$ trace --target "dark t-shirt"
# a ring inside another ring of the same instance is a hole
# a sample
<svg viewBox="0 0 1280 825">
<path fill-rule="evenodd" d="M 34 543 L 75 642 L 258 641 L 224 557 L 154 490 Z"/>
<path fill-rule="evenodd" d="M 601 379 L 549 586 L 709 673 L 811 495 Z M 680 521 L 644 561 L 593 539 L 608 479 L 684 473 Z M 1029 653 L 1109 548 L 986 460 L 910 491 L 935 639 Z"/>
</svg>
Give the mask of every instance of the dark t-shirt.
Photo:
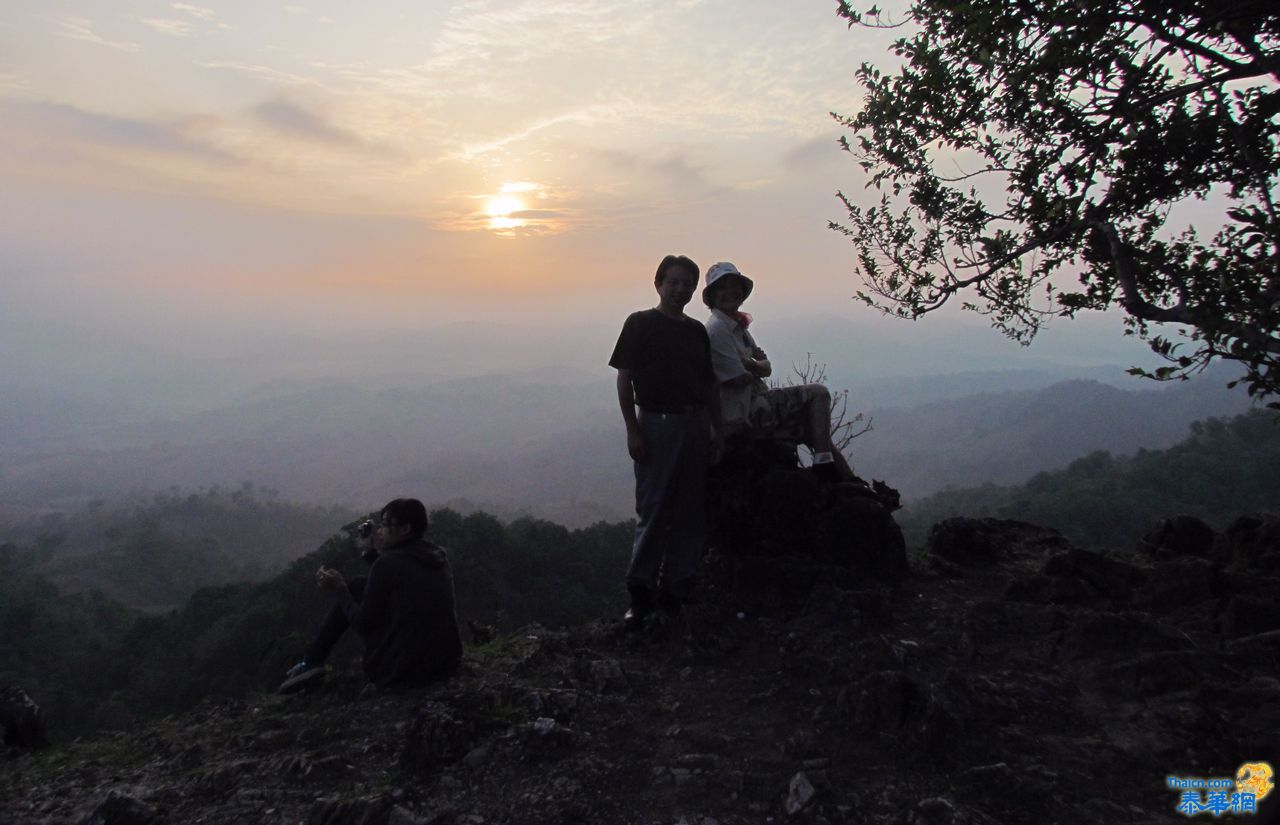
<svg viewBox="0 0 1280 825">
<path fill-rule="evenodd" d="M 608 364 L 613 368 L 631 370 L 637 403 L 642 408 L 680 407 L 706 404 L 709 383 L 714 383 L 708 334 L 704 325 L 686 316 L 679 319 L 671 319 L 656 308 L 632 313 L 626 320 Z"/>
</svg>

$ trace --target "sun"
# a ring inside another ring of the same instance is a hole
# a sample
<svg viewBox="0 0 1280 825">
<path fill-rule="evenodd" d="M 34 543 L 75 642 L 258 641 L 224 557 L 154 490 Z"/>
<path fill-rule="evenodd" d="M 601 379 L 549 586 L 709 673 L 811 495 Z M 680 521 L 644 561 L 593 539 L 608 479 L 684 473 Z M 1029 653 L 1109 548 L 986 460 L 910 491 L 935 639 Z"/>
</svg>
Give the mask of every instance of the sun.
<svg viewBox="0 0 1280 825">
<path fill-rule="evenodd" d="M 540 230 L 546 226 L 545 214 L 531 209 L 530 201 L 542 202 L 545 197 L 544 186 L 528 181 L 506 181 L 492 194 L 475 196 L 484 204 L 478 215 L 473 212 L 472 217 L 482 219 L 487 229 L 501 236 L 514 237 L 522 233 L 514 230 Z"/>
<path fill-rule="evenodd" d="M 485 214 L 492 218 L 509 216 L 513 212 L 523 211 L 526 207 L 524 203 L 519 197 L 509 194 L 500 194 L 488 199 L 485 208 Z"/>
<path fill-rule="evenodd" d="M 485 205 L 484 212 L 488 217 L 488 227 L 493 230 L 508 230 L 524 226 L 526 222 L 517 218 L 509 217 L 513 214 L 526 210 L 526 205 L 522 199 L 514 195 L 505 193 L 489 198 Z"/>
</svg>

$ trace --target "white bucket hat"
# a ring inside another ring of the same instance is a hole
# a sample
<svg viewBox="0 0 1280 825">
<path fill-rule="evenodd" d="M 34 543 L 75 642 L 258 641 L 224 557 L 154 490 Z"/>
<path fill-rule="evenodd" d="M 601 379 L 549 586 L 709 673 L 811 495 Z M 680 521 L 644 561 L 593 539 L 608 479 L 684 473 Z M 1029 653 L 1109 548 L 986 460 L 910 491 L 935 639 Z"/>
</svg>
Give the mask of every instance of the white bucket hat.
<svg viewBox="0 0 1280 825">
<path fill-rule="evenodd" d="M 741 273 L 733 263 L 727 262 L 719 262 L 714 264 L 706 271 L 705 280 L 705 286 L 701 296 L 706 304 L 708 292 L 715 283 L 726 276 L 735 276 L 741 281 L 743 290 L 743 300 L 749 297 L 753 288 L 753 281 Z"/>
</svg>

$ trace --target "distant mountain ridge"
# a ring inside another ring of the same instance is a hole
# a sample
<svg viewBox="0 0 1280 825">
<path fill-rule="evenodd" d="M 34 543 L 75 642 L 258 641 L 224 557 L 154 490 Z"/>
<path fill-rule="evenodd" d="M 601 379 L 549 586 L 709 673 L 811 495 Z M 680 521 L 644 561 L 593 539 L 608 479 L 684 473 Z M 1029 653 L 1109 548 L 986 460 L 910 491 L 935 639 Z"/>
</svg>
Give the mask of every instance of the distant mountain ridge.
<svg viewBox="0 0 1280 825">
<path fill-rule="evenodd" d="M 0 511 L 46 512 L 133 492 L 237 486 L 246 481 L 276 490 L 287 500 L 368 508 L 409 492 L 436 506 L 466 500 L 481 508 L 512 514 L 529 513 L 573 526 L 630 518 L 634 486 L 611 379 L 542 383 L 526 376 L 489 375 L 370 390 L 353 383 L 279 387 L 286 392 L 274 396 L 267 386 L 238 402 L 144 426 L 135 419 L 97 422 L 90 438 L 46 439 L 35 444 L 7 439 L 0 448 Z M 861 476 L 885 479 L 911 499 L 951 486 L 1017 482 L 1100 449 L 1121 453 L 1167 446 L 1184 437 L 1192 420 L 1241 412 L 1249 405 L 1244 392 L 1224 390 L 1225 381 L 1211 374 L 1175 387 L 1133 381 L 1134 389 L 1122 389 L 1097 381 L 1071 381 L 1046 387 L 983 394 L 979 383 L 970 395 L 911 406 L 866 408 L 853 396 L 849 410 L 870 414 L 875 429 L 854 441 L 849 455 Z"/>
<path fill-rule="evenodd" d="M 1169 446 L 1185 437 L 1192 421 L 1208 417 L 1239 414 L 1250 407 L 1244 392 L 1229 391 L 1211 380 L 1127 391 L 1097 381 L 1073 380 L 1034 390 L 974 395 L 908 408 L 873 409 L 867 412 L 873 420 L 874 432 L 855 440 L 850 452 L 858 472 L 886 478 L 912 499 L 952 486 L 973 486 L 984 483 L 1007 484 L 1025 480 L 1037 472 L 1060 467 L 1092 451 L 1103 450 L 1118 454 Z"/>
</svg>

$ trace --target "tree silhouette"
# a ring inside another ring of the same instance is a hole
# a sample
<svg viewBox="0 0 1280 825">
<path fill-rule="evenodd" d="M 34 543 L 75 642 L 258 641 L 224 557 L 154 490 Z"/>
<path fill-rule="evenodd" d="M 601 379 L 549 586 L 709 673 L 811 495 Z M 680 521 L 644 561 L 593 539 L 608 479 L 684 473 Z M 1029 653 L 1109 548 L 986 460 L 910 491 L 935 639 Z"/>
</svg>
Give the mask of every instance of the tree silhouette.
<svg viewBox="0 0 1280 825">
<path fill-rule="evenodd" d="M 851 25 L 909 28 L 892 48 L 903 64 L 891 74 L 865 63 L 856 76 L 866 91 L 865 106 L 854 116 L 833 115 L 854 133 L 840 141 L 860 162 L 881 198 L 869 207 L 840 191 L 849 218 L 830 225 L 853 240 L 864 288 L 859 298 L 889 314 L 915 320 L 957 297 L 1016 340 L 1027 343 L 1048 318 L 1117 306 L 1126 313 L 1126 334 L 1138 335 L 1170 363 L 1146 374 L 1158 379 L 1185 378 L 1219 357 L 1243 363 L 1250 393 L 1266 397 L 1280 392 L 1280 223 L 1276 208 L 1280 98 L 1280 14 L 1273 3 L 1123 0 L 1107 4 L 1063 0 L 920 0 L 899 23 L 875 7 L 861 13 L 842 0 L 837 10 Z"/>
</svg>

